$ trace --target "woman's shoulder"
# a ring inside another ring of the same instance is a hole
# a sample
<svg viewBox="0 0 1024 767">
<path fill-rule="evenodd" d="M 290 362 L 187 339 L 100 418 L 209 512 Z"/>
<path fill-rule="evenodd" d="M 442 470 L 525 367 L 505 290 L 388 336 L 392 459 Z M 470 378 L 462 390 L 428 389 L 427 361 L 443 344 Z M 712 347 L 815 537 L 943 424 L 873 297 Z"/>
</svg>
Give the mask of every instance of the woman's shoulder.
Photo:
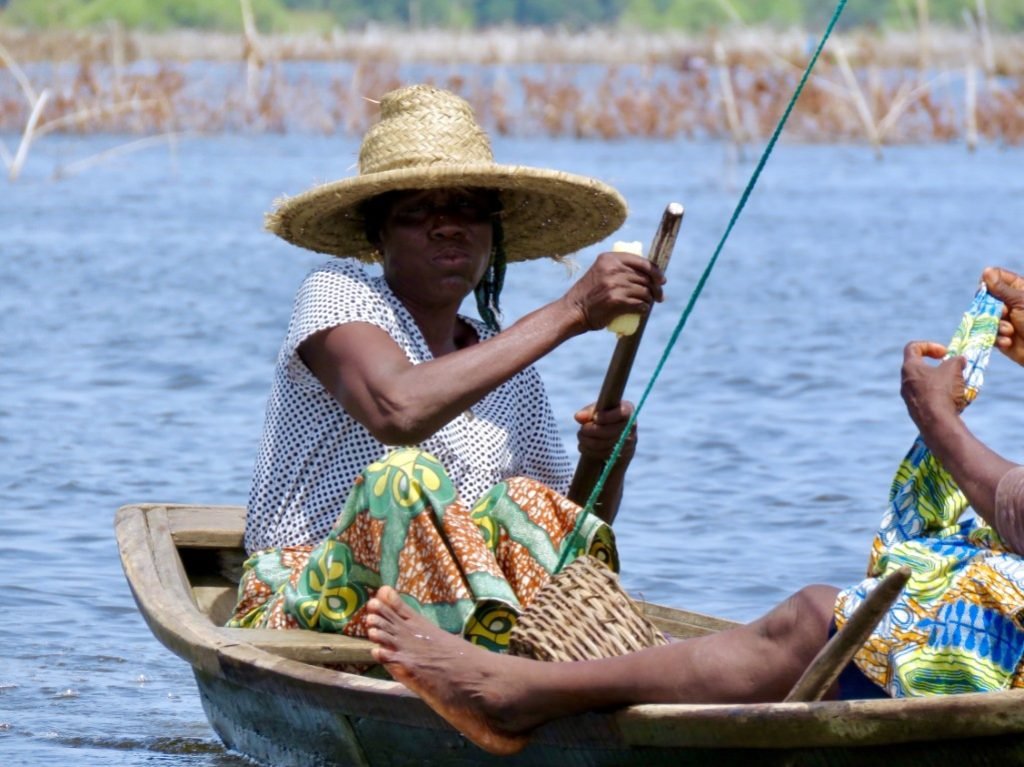
<svg viewBox="0 0 1024 767">
<path fill-rule="evenodd" d="M 387 291 L 383 286 L 383 277 L 372 276 L 361 263 L 354 259 L 336 258 L 317 266 L 307 273 L 298 292 L 298 304 L 302 306 L 312 303 L 327 303 L 388 304 Z"/>
<path fill-rule="evenodd" d="M 368 274 L 363 265 L 353 259 L 336 258 L 317 266 L 308 273 L 297 293 L 289 329 L 287 348 L 293 350 L 312 334 L 328 328 L 352 322 L 364 322 L 377 325 L 390 332 L 396 323 L 394 308 L 388 298 L 388 291 L 381 286 L 382 278 L 375 278 Z"/>
<path fill-rule="evenodd" d="M 348 284 L 372 287 L 375 281 L 364 265 L 354 258 L 333 258 L 329 261 L 323 262 L 315 266 L 307 273 L 303 282 L 303 287 L 336 284 Z"/>
</svg>

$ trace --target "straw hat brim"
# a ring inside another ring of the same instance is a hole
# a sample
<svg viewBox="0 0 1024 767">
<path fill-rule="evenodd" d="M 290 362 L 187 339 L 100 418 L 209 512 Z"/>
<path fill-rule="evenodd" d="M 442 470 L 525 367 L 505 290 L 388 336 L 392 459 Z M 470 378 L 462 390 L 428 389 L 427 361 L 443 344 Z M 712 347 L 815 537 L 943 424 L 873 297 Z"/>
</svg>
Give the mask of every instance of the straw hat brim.
<svg viewBox="0 0 1024 767">
<path fill-rule="evenodd" d="M 595 179 L 559 171 L 491 163 L 475 163 L 399 169 L 370 173 L 321 185 L 295 196 L 277 201 L 275 210 L 267 215 L 266 228 L 291 243 L 318 252 L 370 262 L 379 261 L 380 255 L 366 238 L 360 204 L 383 193 L 402 190 L 422 190 L 463 187 L 498 190 L 501 200 L 506 257 L 509 262 L 545 257 L 562 258 L 607 237 L 621 226 L 627 216 L 627 204 L 615 189 Z"/>
</svg>

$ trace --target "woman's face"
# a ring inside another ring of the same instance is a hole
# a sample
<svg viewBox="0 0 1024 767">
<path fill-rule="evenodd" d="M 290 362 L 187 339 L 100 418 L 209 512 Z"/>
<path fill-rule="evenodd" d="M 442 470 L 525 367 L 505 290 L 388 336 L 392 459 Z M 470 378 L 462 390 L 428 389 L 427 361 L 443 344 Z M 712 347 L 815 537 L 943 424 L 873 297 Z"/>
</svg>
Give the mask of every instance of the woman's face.
<svg viewBox="0 0 1024 767">
<path fill-rule="evenodd" d="M 385 278 L 398 295 L 416 296 L 417 302 L 458 303 L 473 290 L 486 271 L 491 255 L 494 219 L 499 208 L 496 194 L 487 190 L 459 189 L 399 192 L 390 195 L 381 219 L 378 237 L 383 259 Z"/>
</svg>

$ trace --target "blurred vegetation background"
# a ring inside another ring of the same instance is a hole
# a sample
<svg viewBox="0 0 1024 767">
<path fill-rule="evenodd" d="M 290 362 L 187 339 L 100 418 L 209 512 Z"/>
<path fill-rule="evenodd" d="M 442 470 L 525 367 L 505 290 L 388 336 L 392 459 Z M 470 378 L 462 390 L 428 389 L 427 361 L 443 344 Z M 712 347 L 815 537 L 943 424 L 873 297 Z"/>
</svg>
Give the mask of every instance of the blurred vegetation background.
<svg viewBox="0 0 1024 767">
<path fill-rule="evenodd" d="M 371 24 L 412 28 L 436 27 L 470 29 L 499 26 L 552 27 L 574 30 L 600 26 L 648 30 L 675 29 L 697 31 L 737 21 L 779 27 L 817 27 L 830 17 L 837 0 L 574 0 L 560 4 L 546 0 L 252 0 L 259 29 L 274 33 L 327 32 L 333 29 L 359 29 Z M 242 27 L 238 0 L 0 0 L 0 25 L 36 29 L 83 29 L 115 21 L 127 28 L 156 32 L 180 28 L 237 31 Z M 978 12 L 978 0 L 862 0 L 848 3 L 842 25 L 905 29 L 915 25 L 923 10 L 932 23 L 962 26 L 964 14 Z M 1012 32 L 1024 29 L 1024 0 L 985 0 L 989 23 L 997 30 Z"/>
</svg>

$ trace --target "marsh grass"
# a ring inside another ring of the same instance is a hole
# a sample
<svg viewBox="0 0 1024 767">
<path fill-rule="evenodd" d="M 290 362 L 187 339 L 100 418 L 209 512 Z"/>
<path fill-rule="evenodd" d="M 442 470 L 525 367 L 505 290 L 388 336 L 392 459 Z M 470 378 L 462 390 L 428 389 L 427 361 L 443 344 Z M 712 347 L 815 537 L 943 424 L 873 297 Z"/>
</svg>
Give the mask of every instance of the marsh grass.
<svg viewBox="0 0 1024 767">
<path fill-rule="evenodd" d="M 375 117 L 377 97 L 405 82 L 428 81 L 458 91 L 471 102 L 488 128 L 500 134 L 564 136 L 587 138 L 724 138 L 741 146 L 766 138 L 789 98 L 816 40 L 806 32 L 737 28 L 701 37 L 594 31 L 584 34 L 534 30 L 414 33 L 380 29 L 306 37 L 266 37 L 249 24 L 243 37 L 182 32 L 156 36 L 109 28 L 91 33 L 35 34 L 0 30 L 6 61 L 0 76 L 0 130 L 24 137 L 55 131 L 166 135 L 236 131 L 306 131 L 359 134 Z M 787 129 L 786 140 L 813 142 L 864 141 L 877 149 L 892 143 L 942 141 L 1017 143 L 1024 143 L 1024 38 L 993 35 L 980 15 L 971 15 L 964 30 L 934 29 L 907 34 L 852 32 L 836 37 L 819 63 Z M 32 94 L 48 94 L 41 106 Z M 2 147 L 5 163 L 15 153 Z"/>
</svg>

